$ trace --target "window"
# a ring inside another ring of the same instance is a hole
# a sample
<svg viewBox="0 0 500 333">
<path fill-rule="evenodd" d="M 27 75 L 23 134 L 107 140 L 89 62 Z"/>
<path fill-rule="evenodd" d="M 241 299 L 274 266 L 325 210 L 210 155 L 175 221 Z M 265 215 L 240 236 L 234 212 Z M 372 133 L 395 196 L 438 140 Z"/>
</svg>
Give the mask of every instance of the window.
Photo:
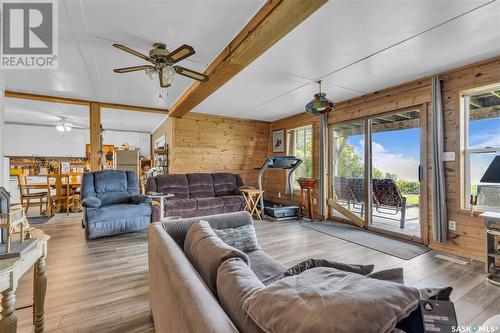
<svg viewBox="0 0 500 333">
<path fill-rule="evenodd" d="M 297 128 L 289 131 L 289 148 L 288 150 L 290 154 L 298 158 L 302 159 L 302 163 L 296 170 L 294 175 L 294 179 L 305 178 L 313 178 L 313 164 L 312 160 L 313 148 L 312 126 L 306 126 L 304 127 Z M 294 187 L 298 188 L 299 186 L 297 182 L 294 182 Z"/>
<path fill-rule="evenodd" d="M 464 96 L 465 115 L 465 124 L 464 128 L 465 132 L 464 148 L 465 158 L 465 197 L 464 199 L 465 207 L 470 207 L 471 196 L 477 196 L 477 205 L 479 210 L 496 210 L 500 211 L 500 184 L 481 182 L 483 175 L 496 156 L 500 155 L 500 86 L 483 91 L 471 93 Z"/>
</svg>

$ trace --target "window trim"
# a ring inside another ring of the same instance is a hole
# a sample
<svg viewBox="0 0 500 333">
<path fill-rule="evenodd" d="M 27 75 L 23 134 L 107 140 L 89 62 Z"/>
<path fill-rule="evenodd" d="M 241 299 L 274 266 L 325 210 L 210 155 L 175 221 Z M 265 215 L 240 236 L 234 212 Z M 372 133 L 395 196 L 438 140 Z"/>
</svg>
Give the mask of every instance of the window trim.
<svg viewBox="0 0 500 333">
<path fill-rule="evenodd" d="M 304 130 L 309 128 L 311 132 L 311 137 L 312 149 L 311 156 L 307 157 L 308 160 L 311 160 L 312 169 L 312 173 L 311 177 L 314 177 L 314 125 L 312 124 L 308 124 L 306 125 L 299 126 L 297 127 L 291 128 L 287 131 L 288 133 L 288 139 L 294 141 L 294 147 L 296 147 L 296 134 L 298 130 Z M 298 183 L 297 183 L 294 178 L 293 185 L 293 190 L 300 190 L 300 187 Z M 295 156 L 295 152 L 291 152 L 290 149 L 290 144 L 288 144 L 287 147 L 287 154 Z M 305 146 L 306 140 L 306 136 L 304 134 L 304 148 Z"/>
<path fill-rule="evenodd" d="M 495 85 L 490 85 L 476 89 L 470 90 L 462 94 L 463 111 L 463 116 L 462 120 L 463 125 L 462 132 L 463 137 L 462 146 L 462 151 L 464 162 L 461 168 L 464 176 L 462 181 L 463 191 L 461 191 L 461 200 L 463 209 L 470 209 L 471 207 L 470 203 L 471 189 L 471 170 L 470 166 L 471 160 L 471 155 L 475 153 L 489 153 L 500 154 L 500 147 L 493 148 L 469 148 L 469 129 L 470 107 L 469 100 L 471 96 L 494 90 L 500 90 L 500 84 L 493 84 Z M 484 206 L 476 206 L 476 209 L 480 211 L 500 211 L 500 208 Z"/>
</svg>

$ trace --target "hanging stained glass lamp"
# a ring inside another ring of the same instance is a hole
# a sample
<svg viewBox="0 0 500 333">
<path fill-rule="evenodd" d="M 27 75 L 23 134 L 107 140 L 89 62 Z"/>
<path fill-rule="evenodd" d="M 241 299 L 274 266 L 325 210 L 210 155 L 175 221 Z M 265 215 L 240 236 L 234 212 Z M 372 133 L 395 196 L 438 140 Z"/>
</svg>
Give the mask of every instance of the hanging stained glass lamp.
<svg viewBox="0 0 500 333">
<path fill-rule="evenodd" d="M 308 103 L 305 107 L 305 111 L 310 114 L 314 115 L 318 115 L 330 112 L 334 110 L 335 106 L 333 102 L 326 97 L 326 93 L 321 92 L 321 85 L 323 81 L 319 80 L 315 82 L 319 85 L 319 93 L 315 94 L 313 100 Z"/>
</svg>

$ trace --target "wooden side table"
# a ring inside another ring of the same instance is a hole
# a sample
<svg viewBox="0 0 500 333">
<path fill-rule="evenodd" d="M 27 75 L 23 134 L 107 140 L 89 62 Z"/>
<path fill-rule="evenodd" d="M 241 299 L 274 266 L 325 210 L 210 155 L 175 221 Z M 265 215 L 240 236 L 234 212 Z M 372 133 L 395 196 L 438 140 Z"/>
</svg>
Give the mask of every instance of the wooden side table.
<svg viewBox="0 0 500 333">
<path fill-rule="evenodd" d="M 13 333 L 17 331 L 17 319 L 14 312 L 15 308 L 16 289 L 20 278 L 34 265 L 34 292 L 33 315 L 34 333 L 40 333 L 44 332 L 44 308 L 47 280 L 45 273 L 45 260 L 47 253 L 47 242 L 50 237 L 38 229 L 33 229 L 32 234 L 35 239 L 34 244 L 27 249 L 26 252 L 22 252 L 20 257 L 9 258 L 0 260 L 0 290 L 2 294 L 0 328 L 0 332 L 4 333 Z"/>
<path fill-rule="evenodd" d="M 253 216 L 255 214 L 259 220 L 262 220 L 262 217 L 259 211 L 257 206 L 260 199 L 264 191 L 260 191 L 259 189 L 255 189 L 244 188 L 239 190 L 242 194 L 246 202 L 245 209 L 247 211 Z"/>
<path fill-rule="evenodd" d="M 500 213 L 496 212 L 486 212 L 480 215 L 484 220 L 486 232 L 485 237 L 485 252 L 486 256 L 485 265 L 485 271 L 488 273 L 495 272 L 495 261 L 500 259 L 500 253 L 498 252 L 499 246 L 496 241 L 496 237 L 500 239 Z"/>
<path fill-rule="evenodd" d="M 313 211 L 312 192 L 317 180 L 314 178 L 300 178 L 297 180 L 300 186 L 301 190 L 301 201 L 299 207 L 299 219 L 301 219 L 307 201 L 308 208 L 307 208 L 310 220 L 314 221 Z"/>
</svg>

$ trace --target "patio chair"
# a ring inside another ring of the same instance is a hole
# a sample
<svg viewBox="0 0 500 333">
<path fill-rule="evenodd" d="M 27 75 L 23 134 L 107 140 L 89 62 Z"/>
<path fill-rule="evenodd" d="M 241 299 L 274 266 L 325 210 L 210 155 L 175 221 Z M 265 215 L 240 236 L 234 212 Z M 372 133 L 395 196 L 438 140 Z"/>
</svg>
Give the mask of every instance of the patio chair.
<svg viewBox="0 0 500 333">
<path fill-rule="evenodd" d="M 400 228 L 404 228 L 405 224 L 406 202 L 406 198 L 402 196 L 394 180 L 392 179 L 372 179 L 373 199 L 373 203 L 377 212 L 382 213 L 396 215 L 401 211 Z M 387 210 L 391 211 L 392 209 L 394 213 L 387 212 Z M 383 208 L 386 211 L 382 211 Z"/>
</svg>

